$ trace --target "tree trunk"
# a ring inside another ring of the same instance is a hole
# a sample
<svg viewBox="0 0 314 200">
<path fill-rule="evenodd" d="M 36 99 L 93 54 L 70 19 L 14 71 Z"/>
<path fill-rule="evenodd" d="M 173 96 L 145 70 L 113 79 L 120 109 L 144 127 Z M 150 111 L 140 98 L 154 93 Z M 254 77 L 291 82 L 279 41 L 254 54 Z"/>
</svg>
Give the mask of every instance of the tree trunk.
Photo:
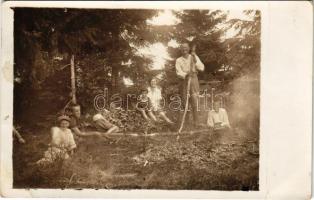
<svg viewBox="0 0 314 200">
<path fill-rule="evenodd" d="M 113 86 L 112 88 L 115 93 L 118 89 L 119 85 L 119 67 L 117 65 L 113 65 L 112 68 L 112 86 Z"/>
<path fill-rule="evenodd" d="M 72 55 L 71 60 L 71 89 L 72 97 L 72 101 L 75 105 L 77 103 L 76 96 L 76 88 L 75 81 L 76 83 L 75 78 L 75 70 L 74 59 L 74 55 Z"/>
</svg>

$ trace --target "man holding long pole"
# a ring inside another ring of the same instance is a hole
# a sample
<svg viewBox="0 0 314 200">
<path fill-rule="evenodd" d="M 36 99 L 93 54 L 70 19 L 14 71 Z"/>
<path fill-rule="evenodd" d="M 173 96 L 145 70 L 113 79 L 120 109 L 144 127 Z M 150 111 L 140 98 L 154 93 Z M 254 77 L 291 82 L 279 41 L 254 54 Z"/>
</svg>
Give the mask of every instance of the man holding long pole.
<svg viewBox="0 0 314 200">
<path fill-rule="evenodd" d="M 196 54 L 195 51 L 195 45 L 192 50 L 190 54 L 190 47 L 188 43 L 183 43 L 181 46 L 181 50 L 182 56 L 176 60 L 176 72 L 179 77 L 182 81 L 182 89 L 181 93 L 182 95 L 183 105 L 185 105 L 185 112 L 183 116 L 182 121 L 180 128 L 178 132 L 181 132 L 183 125 L 186 112 L 188 107 L 188 102 L 190 98 L 190 104 L 192 109 L 194 121 L 194 125 L 197 127 L 200 125 L 198 119 L 198 112 L 197 114 L 198 107 L 199 85 L 199 83 L 197 75 L 198 71 L 204 71 L 204 65 Z"/>
</svg>

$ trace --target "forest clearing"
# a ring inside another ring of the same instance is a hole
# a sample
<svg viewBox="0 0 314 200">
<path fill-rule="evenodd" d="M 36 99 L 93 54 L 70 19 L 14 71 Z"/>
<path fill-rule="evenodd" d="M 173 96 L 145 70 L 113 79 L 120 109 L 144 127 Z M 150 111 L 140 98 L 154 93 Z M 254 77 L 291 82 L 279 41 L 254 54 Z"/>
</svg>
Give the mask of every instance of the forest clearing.
<svg viewBox="0 0 314 200">
<path fill-rule="evenodd" d="M 259 190 L 260 46 L 260 12 L 256 10 L 244 10 L 238 13 L 239 18 L 232 16 L 229 11 L 215 10 L 185 10 L 179 11 L 116 9 L 81 9 L 15 8 L 14 13 L 14 115 L 13 124 L 25 140 L 23 145 L 14 139 L 13 150 L 13 184 L 15 188 L 67 188 L 122 189 L 243 190 Z M 41 167 L 38 163 L 52 145 L 56 149 L 65 147 L 53 143 L 55 137 L 48 131 L 55 126 L 61 134 L 68 132 L 69 137 L 73 136 L 71 150 L 67 149 L 69 159 L 57 158 L 47 165 Z M 79 121 L 83 117 L 102 122 L 107 132 L 87 136 Z M 136 110 L 138 101 L 137 95 L 149 103 L 150 109 Z M 159 15 L 166 15 L 176 19 L 169 24 L 159 24 Z M 178 96 L 182 97 L 182 105 L 173 110 L 174 100 Z M 105 95 L 102 101 L 98 101 L 99 95 Z M 162 99 L 165 107 L 160 108 Z M 104 106 L 99 109 L 99 103 Z M 130 96 L 135 97 L 128 101 Z"/>
<path fill-rule="evenodd" d="M 103 188 L 110 189 L 184 189 L 215 190 L 258 190 L 258 179 L 259 145 L 256 139 L 256 133 L 252 133 L 238 132 L 232 132 L 216 134 L 207 132 L 182 135 L 179 141 L 176 140 L 176 134 L 163 136 L 148 136 L 145 140 L 144 136 L 120 136 L 116 138 L 117 142 L 112 144 L 108 141 L 91 138 L 78 140 L 78 149 L 74 156 L 65 162 L 57 162 L 50 166 L 41 170 L 29 164 L 39 159 L 43 151 L 47 148 L 45 144 L 49 141 L 49 135 L 44 133 L 34 134 L 26 133 L 25 141 L 33 141 L 23 145 L 18 145 L 14 150 L 15 174 L 14 185 L 18 188 L 27 185 L 31 188 L 92 188 L 99 189 Z"/>
</svg>

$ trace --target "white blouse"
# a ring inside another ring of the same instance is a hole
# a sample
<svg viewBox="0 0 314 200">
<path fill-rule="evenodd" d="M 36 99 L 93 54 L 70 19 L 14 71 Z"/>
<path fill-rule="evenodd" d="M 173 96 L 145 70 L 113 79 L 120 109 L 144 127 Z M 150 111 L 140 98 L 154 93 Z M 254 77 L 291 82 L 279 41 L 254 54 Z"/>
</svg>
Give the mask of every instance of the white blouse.
<svg viewBox="0 0 314 200">
<path fill-rule="evenodd" d="M 155 111 L 159 110 L 160 106 L 160 103 L 162 99 L 161 88 L 159 87 L 151 88 L 153 87 L 148 87 L 148 93 L 147 95 L 148 97 L 151 101 L 153 110 Z"/>
<path fill-rule="evenodd" d="M 208 115 L 207 124 L 210 127 L 214 127 L 215 123 L 221 123 L 222 126 L 230 127 L 230 125 L 227 112 L 224 108 L 219 108 L 219 110 L 220 111 L 216 112 L 213 110 L 209 111 Z"/>
<path fill-rule="evenodd" d="M 61 128 L 57 127 L 52 127 L 51 129 L 52 139 L 51 144 L 56 147 L 65 148 L 68 150 L 72 150 L 72 149 L 76 148 L 76 143 L 75 143 L 73 135 L 70 129 L 62 130 Z"/>
</svg>

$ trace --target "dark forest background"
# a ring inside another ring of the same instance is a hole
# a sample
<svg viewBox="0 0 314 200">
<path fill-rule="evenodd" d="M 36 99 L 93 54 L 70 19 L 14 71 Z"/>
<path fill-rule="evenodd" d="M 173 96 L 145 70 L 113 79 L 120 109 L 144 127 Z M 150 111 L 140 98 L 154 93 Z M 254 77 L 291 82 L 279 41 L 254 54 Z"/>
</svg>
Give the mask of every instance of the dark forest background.
<svg viewBox="0 0 314 200">
<path fill-rule="evenodd" d="M 178 43 L 191 38 L 197 46 L 197 53 L 205 65 L 205 71 L 198 76 L 204 83 L 222 81 L 222 92 L 228 91 L 237 96 L 237 105 L 246 94 L 246 87 L 251 87 L 254 94 L 259 97 L 261 16 L 259 11 L 247 10 L 242 12 L 251 16 L 253 20 L 227 19 L 227 12 L 218 10 L 195 10 L 173 11 L 179 22 L 173 25 L 164 25 L 156 26 L 146 22 L 159 14 L 159 10 L 132 10 L 114 9 L 110 10 L 98 9 L 68 9 L 14 8 L 14 75 L 15 79 L 14 90 L 14 111 L 15 121 L 31 123 L 29 115 L 35 116 L 39 112 L 43 115 L 56 112 L 64 107 L 71 97 L 70 62 L 71 56 L 74 56 L 75 62 L 77 93 L 78 102 L 87 109 L 92 107 L 95 95 L 101 93 L 105 87 L 109 89 L 109 94 L 118 93 L 122 94 L 139 92 L 139 88 L 146 84 L 149 78 L 157 74 L 162 74 L 161 84 L 166 97 L 178 91 L 178 78 L 176 77 L 174 63 L 179 54 L 179 49 L 168 45 L 169 41 L 174 40 Z M 138 50 L 160 41 L 166 47 L 171 59 L 167 60 L 164 70 L 152 70 L 152 58 L 138 54 Z M 238 33 L 234 37 L 226 39 L 223 37 L 231 27 Z M 128 86 L 123 83 L 123 77 L 132 79 L 134 86 Z M 259 116 L 259 101 L 252 102 L 257 108 L 253 111 Z"/>
</svg>

